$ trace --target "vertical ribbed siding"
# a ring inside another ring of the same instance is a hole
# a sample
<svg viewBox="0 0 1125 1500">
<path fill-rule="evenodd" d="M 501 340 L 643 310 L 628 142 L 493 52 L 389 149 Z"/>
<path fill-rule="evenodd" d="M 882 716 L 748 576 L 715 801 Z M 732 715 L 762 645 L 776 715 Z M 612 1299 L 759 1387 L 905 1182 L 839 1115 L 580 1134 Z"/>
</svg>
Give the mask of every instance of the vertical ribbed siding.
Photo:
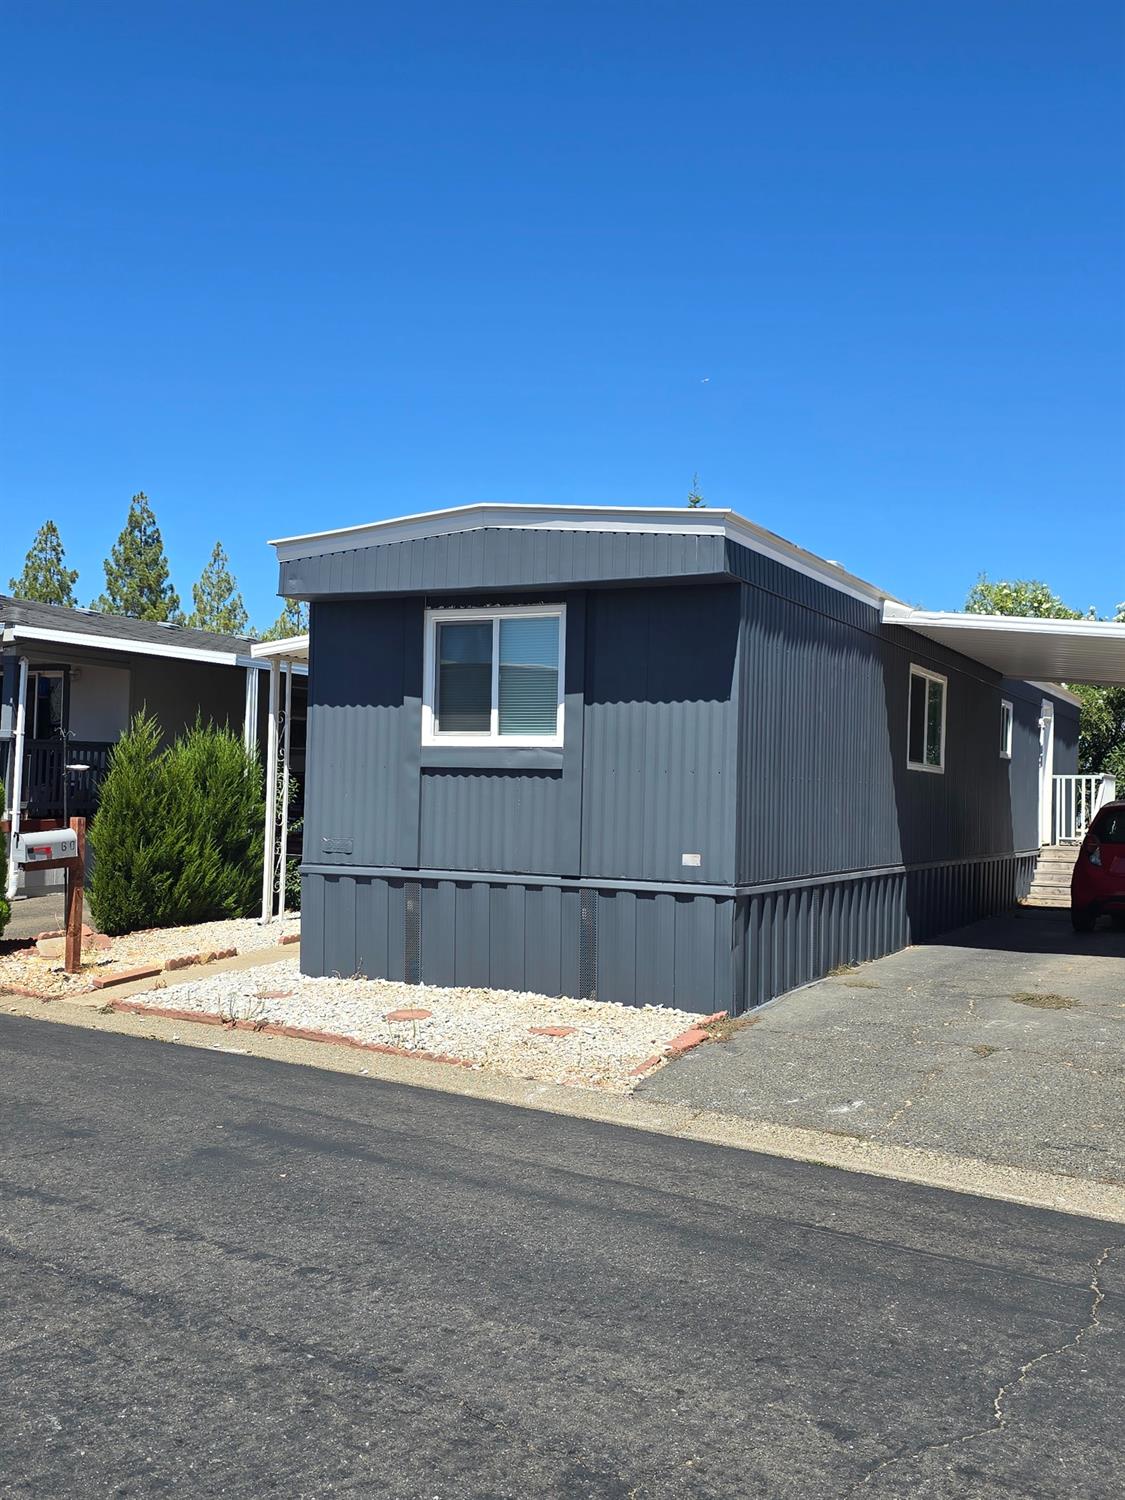
<svg viewBox="0 0 1125 1500">
<path fill-rule="evenodd" d="M 422 618 L 420 602 L 396 601 L 333 602 L 314 606 L 309 686 L 304 846 L 306 863 L 418 865 L 418 788 L 421 725 L 419 700 Z"/>
<path fill-rule="evenodd" d="M 739 599 L 738 585 L 593 592 L 588 599 L 583 764 L 582 876 L 587 877 L 711 883 L 733 880 L 733 818 L 737 729 L 732 700 Z M 699 865 L 684 865 L 683 854 L 699 854 Z"/>
<path fill-rule="evenodd" d="M 1006 910 L 1027 893 L 1036 860 L 1033 855 L 948 864 L 910 871 L 801 886 L 739 897 L 735 920 L 736 978 L 735 1009 L 750 1008 L 823 976 L 836 967 L 868 961 Z"/>
<path fill-rule="evenodd" d="M 1000 680 L 995 674 L 900 630 L 874 633 L 751 586 L 744 590 L 738 669 L 739 722 L 738 877 L 744 884 L 804 878 L 902 863 L 906 865 L 1008 854 L 1015 848 L 1013 786 L 1025 800 L 1038 757 L 1037 743 L 1019 734 L 1011 763 L 999 756 Z M 907 768 L 908 689 L 911 662 L 946 674 L 946 767 L 941 775 Z"/>
<path fill-rule="evenodd" d="M 564 531 L 530 528 L 486 528 L 447 535 L 354 549 L 281 563 L 279 592 L 284 595 L 309 598 L 354 595 L 419 593 L 445 589 L 463 590 L 562 587 L 574 584 L 723 574 L 727 564 L 723 537 L 703 535 Z"/>
<path fill-rule="evenodd" d="M 421 776 L 420 866 L 433 869 L 459 869 L 516 873 L 565 874 L 561 860 L 563 845 L 561 821 L 566 812 L 561 771 L 492 771 L 480 769 L 426 769 Z"/>
</svg>

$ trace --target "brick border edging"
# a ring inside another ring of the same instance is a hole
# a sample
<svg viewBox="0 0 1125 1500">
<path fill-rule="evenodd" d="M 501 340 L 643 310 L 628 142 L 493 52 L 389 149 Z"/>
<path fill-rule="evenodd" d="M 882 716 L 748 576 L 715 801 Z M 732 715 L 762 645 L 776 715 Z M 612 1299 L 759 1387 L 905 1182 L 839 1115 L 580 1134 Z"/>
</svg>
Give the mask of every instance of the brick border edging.
<svg viewBox="0 0 1125 1500">
<path fill-rule="evenodd" d="M 698 1022 L 673 1038 L 662 1053 L 653 1055 L 631 1070 L 629 1076 L 640 1076 L 650 1071 L 666 1060 L 674 1060 L 696 1047 L 712 1039 L 704 1028 L 713 1023 L 726 1017 L 728 1013 L 724 1010 L 701 1018 Z"/>
<path fill-rule="evenodd" d="M 217 1013 L 149 1005 L 142 1002 L 107 997 L 107 1004 L 114 1012 L 137 1015 L 148 1015 L 176 1021 L 221 1027 L 231 1031 L 249 1031 L 259 1034 L 312 1042 L 346 1046 L 358 1050 L 473 1069 L 485 1064 L 445 1054 L 414 1050 L 383 1043 L 367 1042 L 349 1036 L 275 1023 L 226 1018 Z M 671 1060 L 711 1039 L 703 1027 L 726 1017 L 727 1011 L 720 1011 L 701 1019 L 700 1023 L 682 1032 L 670 1042 L 663 1053 L 652 1057 L 630 1070 L 628 1076 L 640 1076 L 666 1059 Z"/>
<path fill-rule="evenodd" d="M 94 994 L 104 989 L 146 978 L 154 978 L 163 972 L 172 972 L 240 956 L 240 953 L 268 952 L 269 948 L 247 948 L 240 950 L 236 947 L 173 956 L 154 965 L 142 965 L 130 970 L 110 970 L 93 977 L 89 985 L 60 992 L 40 991 L 14 985 L 0 985 L 0 995 L 7 993 L 23 998 L 38 999 L 45 1002 L 66 1000 L 71 997 Z M 279 936 L 276 947 L 300 942 L 300 932 Z M 36 947 L 36 939 L 27 945 L 29 951 Z M 161 929 L 145 929 L 144 932 L 155 932 Z"/>
<path fill-rule="evenodd" d="M 336 1034 L 276 1023 L 263 1023 L 241 1019 L 232 1020 L 215 1013 L 147 1005 L 142 1002 L 110 998 L 106 1002 L 115 1012 L 138 1015 L 148 1015 L 176 1021 L 221 1027 L 230 1031 L 248 1031 L 263 1035 L 284 1037 L 297 1040 L 346 1046 L 355 1049 L 473 1069 L 484 1065 L 470 1060 L 447 1055 L 398 1047 L 386 1043 L 367 1042 L 341 1034 Z"/>
</svg>

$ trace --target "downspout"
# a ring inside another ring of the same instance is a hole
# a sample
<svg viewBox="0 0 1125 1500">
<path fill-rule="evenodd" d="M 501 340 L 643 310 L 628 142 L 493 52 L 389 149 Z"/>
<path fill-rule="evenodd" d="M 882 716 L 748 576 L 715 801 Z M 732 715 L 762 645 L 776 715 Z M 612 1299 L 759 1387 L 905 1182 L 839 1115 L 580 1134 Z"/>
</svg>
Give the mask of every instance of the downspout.
<svg viewBox="0 0 1125 1500">
<path fill-rule="evenodd" d="M 244 746 L 249 755 L 256 750 L 258 740 L 258 679 L 260 669 L 255 665 L 248 665 L 245 669 L 246 678 L 244 720 Z"/>
<path fill-rule="evenodd" d="M 269 661 L 269 712 L 267 740 L 264 847 L 263 851 L 262 922 L 266 923 L 272 920 L 274 912 L 274 864 L 276 851 L 278 734 L 280 667 L 279 659 L 275 657 Z"/>
<path fill-rule="evenodd" d="M 15 897 L 18 883 L 18 867 L 16 862 L 15 847 L 20 825 L 20 815 L 23 793 L 23 777 L 27 688 L 29 664 L 27 657 L 20 657 L 11 781 L 12 785 L 9 792 L 11 813 L 6 886 L 6 896 L 9 901 Z"/>
</svg>

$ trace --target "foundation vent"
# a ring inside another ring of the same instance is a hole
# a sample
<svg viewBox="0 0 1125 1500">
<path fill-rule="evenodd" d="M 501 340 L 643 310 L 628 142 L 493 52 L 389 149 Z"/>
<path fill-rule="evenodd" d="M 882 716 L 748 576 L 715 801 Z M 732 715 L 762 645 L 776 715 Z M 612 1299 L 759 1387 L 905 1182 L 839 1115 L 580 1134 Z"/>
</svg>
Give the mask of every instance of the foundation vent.
<svg viewBox="0 0 1125 1500">
<path fill-rule="evenodd" d="M 580 896 L 579 971 L 579 984 L 580 998 L 597 1000 L 597 893 L 592 890 L 581 890 Z"/>
<path fill-rule="evenodd" d="M 421 945 L 421 890 L 419 882 L 406 882 L 404 886 L 405 929 L 404 954 L 404 977 L 407 984 L 418 984 L 422 982 Z"/>
</svg>

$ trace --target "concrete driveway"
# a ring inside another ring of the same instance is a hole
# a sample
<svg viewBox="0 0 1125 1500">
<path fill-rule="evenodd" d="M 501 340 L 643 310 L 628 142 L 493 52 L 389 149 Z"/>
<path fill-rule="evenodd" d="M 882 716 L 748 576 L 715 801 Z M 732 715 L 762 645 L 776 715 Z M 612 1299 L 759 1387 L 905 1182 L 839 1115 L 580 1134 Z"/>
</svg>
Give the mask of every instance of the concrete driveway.
<svg viewBox="0 0 1125 1500">
<path fill-rule="evenodd" d="M 692 1107 L 1107 1182 L 1125 1185 L 1125 934 L 1107 929 L 1082 937 L 1071 933 L 1068 912 L 1026 908 L 825 979 L 785 997 L 733 1024 L 726 1042 L 699 1047 L 642 1084 L 641 1095 Z"/>
</svg>

